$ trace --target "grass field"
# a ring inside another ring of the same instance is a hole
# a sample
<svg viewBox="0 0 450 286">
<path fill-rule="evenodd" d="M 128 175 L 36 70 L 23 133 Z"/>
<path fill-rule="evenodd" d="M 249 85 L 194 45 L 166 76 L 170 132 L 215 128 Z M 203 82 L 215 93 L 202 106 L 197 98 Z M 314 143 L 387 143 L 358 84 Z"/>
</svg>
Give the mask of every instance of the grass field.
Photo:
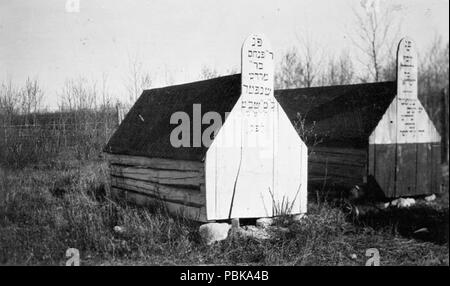
<svg viewBox="0 0 450 286">
<path fill-rule="evenodd" d="M 205 245 L 198 236 L 198 223 L 168 215 L 163 208 L 146 209 L 125 205 L 111 200 L 108 185 L 107 166 L 103 161 L 89 162 L 66 160 L 59 160 L 51 166 L 16 170 L 0 169 L 0 264 L 19 265 L 65 265 L 66 260 L 65 253 L 68 248 L 76 248 L 80 250 L 81 265 L 209 265 L 365 265 L 367 259 L 365 255 L 367 248 L 379 249 L 381 265 L 449 265 L 448 231 L 449 223 L 448 193 L 439 196 L 436 201 L 429 203 L 422 202 L 409 209 L 395 209 L 378 212 L 368 212 L 358 217 L 346 214 L 338 203 L 310 200 L 308 215 L 302 222 L 279 221 L 289 231 L 278 231 L 271 239 L 263 240 L 233 236 L 212 246 Z M 125 233 L 117 233 L 113 230 L 116 225 L 125 227 Z M 419 228 L 428 228 L 425 232 L 413 233 Z"/>
</svg>

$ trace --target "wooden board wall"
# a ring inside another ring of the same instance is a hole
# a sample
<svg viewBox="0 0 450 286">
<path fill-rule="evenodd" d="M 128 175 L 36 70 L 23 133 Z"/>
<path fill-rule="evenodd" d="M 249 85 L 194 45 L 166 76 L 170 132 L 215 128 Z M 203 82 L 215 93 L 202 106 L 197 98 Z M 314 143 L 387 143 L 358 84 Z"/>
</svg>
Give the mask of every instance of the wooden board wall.
<svg viewBox="0 0 450 286">
<path fill-rule="evenodd" d="M 109 155 L 107 156 L 110 167 L 111 189 L 117 196 L 125 198 L 128 201 L 141 205 L 149 205 L 157 203 L 163 204 L 169 212 L 176 214 L 180 214 L 189 218 L 200 221 L 206 221 L 206 209 L 204 175 L 204 164 L 200 162 L 151 158 L 135 156 L 119 155 Z"/>
<path fill-rule="evenodd" d="M 377 183 L 384 193 L 386 197 L 394 197 L 422 195 L 436 193 L 440 192 L 440 187 L 441 173 L 439 160 L 440 156 L 440 143 L 418 143 L 416 144 L 371 144 L 369 147 L 369 175 L 374 177 Z"/>
<path fill-rule="evenodd" d="M 347 188 L 364 183 L 366 174 L 367 154 L 365 149 L 342 148 L 330 147 L 310 147 L 310 153 L 308 159 L 308 171 L 309 183 L 316 188 L 323 186 L 334 186 Z"/>
</svg>

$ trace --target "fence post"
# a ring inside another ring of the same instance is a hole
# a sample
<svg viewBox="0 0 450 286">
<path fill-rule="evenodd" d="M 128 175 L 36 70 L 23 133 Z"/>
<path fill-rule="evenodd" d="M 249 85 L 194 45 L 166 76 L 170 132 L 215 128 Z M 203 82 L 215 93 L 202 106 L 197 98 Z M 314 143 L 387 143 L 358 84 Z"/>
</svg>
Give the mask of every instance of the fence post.
<svg viewBox="0 0 450 286">
<path fill-rule="evenodd" d="M 4 142 L 5 144 L 3 150 L 4 148 L 3 153 L 3 160 L 5 160 L 5 163 L 8 157 L 9 148 L 8 148 L 7 129 L 7 125 L 5 125 L 7 124 L 3 125 L 4 135 Z M 1 152 L 0 155 L 2 155 Z"/>
<path fill-rule="evenodd" d="M 103 111 L 104 127 L 104 141 L 103 139 L 102 143 L 103 145 L 105 141 L 108 140 L 108 134 L 109 112 L 109 106 L 107 110 L 106 107 Z"/>
<path fill-rule="evenodd" d="M 120 109 L 120 105 L 118 102 L 116 105 L 117 124 L 117 126 L 120 125 L 121 121 Z"/>
<path fill-rule="evenodd" d="M 2 206 L 2 207 L 6 205 L 6 197 L 7 187 L 8 181 L 7 183 L 8 177 L 7 177 L 8 175 L 5 167 L 5 169 L 4 170 L 0 164 L 0 206 Z"/>
<path fill-rule="evenodd" d="M 441 141 L 442 147 L 442 163 L 447 164 L 448 166 L 449 162 L 449 100 L 448 87 L 443 89 L 442 90 L 442 98 L 441 96 L 442 102 L 443 110 L 441 110 L 441 123 L 442 129 L 441 133 L 442 137 L 442 143 Z"/>
</svg>

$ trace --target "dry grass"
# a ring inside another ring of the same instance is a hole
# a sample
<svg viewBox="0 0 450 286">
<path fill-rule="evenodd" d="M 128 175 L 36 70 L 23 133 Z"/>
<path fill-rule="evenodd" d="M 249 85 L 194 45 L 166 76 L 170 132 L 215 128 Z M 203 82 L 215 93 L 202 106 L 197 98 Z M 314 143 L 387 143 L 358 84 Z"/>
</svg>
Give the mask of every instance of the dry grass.
<svg viewBox="0 0 450 286">
<path fill-rule="evenodd" d="M 65 250 L 71 246 L 80 250 L 82 265 L 178 265 L 182 264 L 299 265 L 365 265 L 365 249 L 376 247 L 380 252 L 382 265 L 448 265 L 448 242 L 442 245 L 403 237 L 392 226 L 378 227 L 350 221 L 340 209 L 327 203 L 309 203 L 309 215 L 301 222 L 280 221 L 289 231 L 281 231 L 268 240 L 258 240 L 251 238 L 232 237 L 213 246 L 205 246 L 197 234 L 198 224 L 184 219 L 170 216 L 160 208 L 146 209 L 124 205 L 110 199 L 106 165 L 101 162 L 61 161 L 57 166 L 45 170 L 29 168 L 14 171 L 3 169 L 0 178 L 0 189 L 3 203 L 0 207 L 0 264 L 36 265 L 65 264 Z M 121 235 L 112 230 L 117 225 L 125 227 L 126 231 Z M 448 204 L 446 221 L 448 226 Z"/>
</svg>

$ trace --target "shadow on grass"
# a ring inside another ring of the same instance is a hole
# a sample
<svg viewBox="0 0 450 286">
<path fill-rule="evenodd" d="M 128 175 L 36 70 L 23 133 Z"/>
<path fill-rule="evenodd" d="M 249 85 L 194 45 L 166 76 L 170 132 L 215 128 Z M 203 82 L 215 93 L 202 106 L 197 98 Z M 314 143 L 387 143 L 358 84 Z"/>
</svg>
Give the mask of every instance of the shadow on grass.
<svg viewBox="0 0 450 286">
<path fill-rule="evenodd" d="M 407 238 L 413 238 L 418 240 L 427 241 L 442 245 L 448 243 L 449 239 L 449 211 L 448 206 L 445 208 L 435 208 L 424 203 L 420 203 L 415 206 L 408 208 L 390 208 L 374 211 L 369 211 L 358 217 L 356 224 L 365 226 L 369 226 L 377 230 L 385 230 L 394 232 L 395 234 L 399 234 Z"/>
<path fill-rule="evenodd" d="M 412 197 L 417 201 L 414 206 L 407 208 L 401 208 L 393 207 L 385 208 L 379 207 L 390 200 L 385 197 L 381 190 L 372 183 L 369 188 L 364 187 L 355 193 L 351 190 L 334 186 L 328 186 L 317 192 L 321 194 L 313 198 L 310 193 L 309 199 L 317 201 L 332 201 L 336 207 L 341 208 L 354 225 L 362 227 L 368 227 L 408 238 L 435 243 L 441 245 L 448 244 L 449 240 L 449 204 L 448 181 L 448 170 L 444 179 L 443 188 L 445 191 L 437 195 L 436 201 L 426 202 L 423 196 Z M 355 206 L 359 210 L 357 215 L 355 211 Z"/>
</svg>

